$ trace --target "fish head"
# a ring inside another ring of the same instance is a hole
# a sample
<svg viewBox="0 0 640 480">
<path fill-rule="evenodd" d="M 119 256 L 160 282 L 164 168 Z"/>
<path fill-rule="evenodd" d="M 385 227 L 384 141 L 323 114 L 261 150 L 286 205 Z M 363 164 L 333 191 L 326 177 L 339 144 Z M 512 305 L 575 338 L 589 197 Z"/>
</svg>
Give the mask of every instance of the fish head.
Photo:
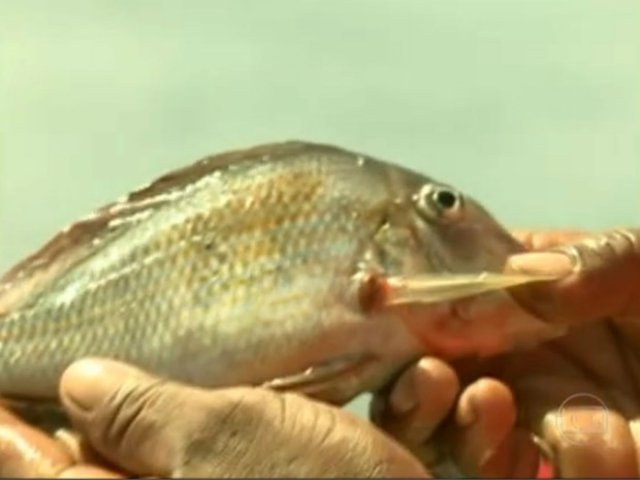
<svg viewBox="0 0 640 480">
<path fill-rule="evenodd" d="M 523 250 L 518 241 L 477 201 L 471 196 L 453 186 L 405 169 L 393 168 L 389 173 L 389 206 L 384 226 L 375 240 L 377 250 L 383 253 L 380 257 L 385 273 L 393 275 L 403 275 L 433 273 L 466 273 L 501 272 L 508 257 Z"/>
<path fill-rule="evenodd" d="M 541 342 L 561 335 L 564 330 L 541 320 L 523 309 L 505 288 L 488 283 L 478 289 L 484 278 L 499 279 L 509 256 L 523 251 L 524 247 L 475 198 L 448 184 L 404 170 L 395 173 L 392 206 L 385 226 L 377 239 L 377 252 L 384 252 L 378 257 L 387 278 L 398 280 L 405 290 L 416 287 L 403 301 L 387 305 L 431 352 L 449 358 L 471 354 L 488 355 L 524 347 L 534 346 Z M 497 274 L 490 277 L 485 274 Z"/>
<path fill-rule="evenodd" d="M 429 268 L 434 271 L 460 273 L 501 272 L 508 256 L 521 251 L 522 247 L 509 233 L 480 203 L 470 196 L 451 186 L 433 181 L 427 181 L 411 197 L 410 202 L 411 208 L 408 212 L 417 243 L 418 252 L 422 251 Z"/>
</svg>

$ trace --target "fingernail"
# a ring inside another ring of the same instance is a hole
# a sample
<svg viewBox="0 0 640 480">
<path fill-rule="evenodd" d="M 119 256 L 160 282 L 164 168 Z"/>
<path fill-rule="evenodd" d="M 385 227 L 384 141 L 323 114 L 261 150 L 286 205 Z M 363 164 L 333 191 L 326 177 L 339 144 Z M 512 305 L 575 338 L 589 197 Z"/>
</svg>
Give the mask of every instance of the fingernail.
<svg viewBox="0 0 640 480">
<path fill-rule="evenodd" d="M 64 373 L 61 379 L 60 385 L 61 397 L 72 402 L 77 407 L 86 411 L 93 410 L 109 395 L 117 389 L 131 374 L 130 369 L 118 363 L 104 360 L 92 359 L 83 359 L 72 364 Z"/>
<path fill-rule="evenodd" d="M 464 395 L 460 398 L 456 414 L 456 422 L 462 427 L 469 427 L 476 422 L 477 418 L 477 414 L 476 403 L 475 399 L 473 395 Z"/>
<path fill-rule="evenodd" d="M 539 275 L 547 275 L 557 277 L 567 276 L 573 272 L 574 266 L 571 257 L 565 254 L 557 252 L 533 252 L 511 256 L 506 263 L 509 270 L 524 274 Z"/>
</svg>

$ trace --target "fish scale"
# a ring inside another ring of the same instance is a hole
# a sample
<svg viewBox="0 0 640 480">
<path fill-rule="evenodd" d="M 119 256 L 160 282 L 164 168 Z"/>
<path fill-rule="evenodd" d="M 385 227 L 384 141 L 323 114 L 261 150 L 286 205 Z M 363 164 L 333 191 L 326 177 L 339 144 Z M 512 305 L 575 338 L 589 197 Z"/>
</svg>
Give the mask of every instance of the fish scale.
<svg viewBox="0 0 640 480">
<path fill-rule="evenodd" d="M 500 270 L 508 255 L 520 247 L 477 202 L 452 187 L 398 165 L 336 147 L 304 142 L 284 142 L 216 155 L 170 173 L 63 230 L 37 252 L 12 268 L 0 282 L 0 395 L 36 399 L 55 399 L 60 375 L 76 358 L 99 355 L 123 360 L 170 378 L 209 387 L 243 383 L 257 384 L 287 377 L 320 383 L 337 366 L 359 361 L 332 380 L 327 396 L 344 402 L 360 392 L 377 388 L 400 367 L 424 352 L 424 346 L 408 327 L 403 308 L 385 304 L 385 279 L 492 272 Z M 437 196 L 444 191 L 457 202 L 449 206 Z M 296 377 L 302 372 L 321 372 L 319 377 Z"/>
</svg>

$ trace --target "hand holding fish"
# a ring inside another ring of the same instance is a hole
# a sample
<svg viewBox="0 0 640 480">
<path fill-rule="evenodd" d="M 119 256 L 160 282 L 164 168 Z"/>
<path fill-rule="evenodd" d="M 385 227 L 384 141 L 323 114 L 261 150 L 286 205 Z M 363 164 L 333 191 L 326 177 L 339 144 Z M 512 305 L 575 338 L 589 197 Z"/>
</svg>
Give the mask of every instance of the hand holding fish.
<svg viewBox="0 0 640 480">
<path fill-rule="evenodd" d="M 637 477 L 640 473 L 640 275 L 640 231 L 628 229 L 596 235 L 579 232 L 523 232 L 516 235 L 528 249 L 546 252 L 513 256 L 506 265 L 509 272 L 534 273 L 564 273 L 563 280 L 551 283 L 531 284 L 514 290 L 514 295 L 523 306 L 541 318 L 570 325 L 569 334 L 529 351 L 513 352 L 482 361 L 463 361 L 447 364 L 435 358 L 425 359 L 404 373 L 377 418 L 382 427 L 416 452 L 430 465 L 443 455 L 463 472 L 472 476 L 533 477 L 538 467 L 538 455 L 532 432 L 550 457 L 557 475 L 564 477 Z M 492 312 L 475 312 L 488 315 Z"/>
<path fill-rule="evenodd" d="M 86 448 L 77 449 L 76 459 L 72 459 L 63 445 L 14 419 L 8 424 L 6 418 L 0 419 L 0 474 L 4 477 L 116 478 L 127 476 L 156 476 L 176 478 L 267 477 L 383 477 L 428 477 L 420 462 L 401 446 L 370 423 L 345 410 L 292 393 L 281 393 L 262 388 L 243 387 L 214 390 L 206 390 L 162 380 L 131 366 L 111 361 L 84 359 L 71 366 L 64 374 L 61 384 L 62 402 L 83 439 L 108 462 L 100 460 Z"/>
<path fill-rule="evenodd" d="M 635 424 L 640 407 L 636 392 L 640 385 L 638 370 L 640 347 L 640 327 L 636 320 L 640 309 L 640 256 L 637 230 L 624 233 L 598 237 L 575 233 L 530 233 L 517 235 L 529 249 L 539 250 L 573 242 L 559 249 L 580 262 L 577 270 L 562 256 L 530 257 L 534 269 L 572 269 L 562 281 L 551 284 L 530 285 L 515 293 L 523 305 L 540 311 L 544 318 L 564 320 L 575 326 L 566 337 L 528 352 L 501 356 L 479 363 L 454 362 L 453 367 L 436 358 L 424 358 L 400 377 L 393 387 L 381 423 L 388 432 L 425 458 L 425 452 L 449 454 L 464 473 L 479 476 L 534 476 L 538 465 L 538 454 L 529 433 L 534 432 L 551 450 L 558 476 L 634 476 L 638 474 L 636 453 L 640 448 Z M 54 471 L 77 477 L 93 478 L 117 475 L 98 466 L 74 465 L 62 445 L 5 413 L 1 418 L 3 454 L 0 460 L 5 476 L 42 475 Z M 131 420 L 132 429 L 116 429 L 108 417 L 92 421 L 86 416 L 74 415 L 90 442 L 124 470 L 145 457 L 138 449 L 147 442 L 162 441 L 163 432 L 180 432 L 171 425 L 176 417 L 183 426 L 192 410 L 173 406 L 163 422 L 136 439 L 134 446 L 116 449 L 104 432 L 129 435 L 148 423 Z M 387 448 L 398 461 L 393 475 L 412 474 L 413 464 L 398 447 L 387 443 L 375 432 L 349 416 L 346 422 L 353 431 L 343 445 L 344 449 L 366 449 L 359 440 Z M 308 412 L 330 412 L 338 432 L 344 425 L 341 411 L 314 402 Z M 254 468 L 266 468 L 264 461 L 273 461 L 272 453 L 279 451 L 272 436 L 263 443 L 270 446 L 267 457 L 253 456 Z M 295 454 L 309 433 L 301 429 L 290 432 Z M 310 462 L 326 461 L 328 454 L 315 447 L 307 457 Z M 255 423 L 245 430 L 251 438 L 238 437 L 255 447 Z M 67 388 L 94 388 L 93 382 L 70 384 L 66 375 Z M 522 268 L 524 256 L 512 258 L 509 268 Z M 167 473 L 160 457 L 150 470 Z M 212 427 L 213 434 L 224 436 L 226 424 Z M 308 406 L 302 397 L 294 397 L 302 413 Z M 185 400 L 180 394 L 177 401 L 169 396 L 166 405 Z M 345 472 L 323 470 L 320 474 L 341 475 Z M 241 471 L 227 469 L 229 476 Z M 121 402 L 133 398 L 120 395 Z M 606 410 L 592 410 L 603 404 Z M 144 410 L 123 410 L 135 414 Z M 453 421 L 446 417 L 453 410 Z"/>
<path fill-rule="evenodd" d="M 525 312 L 503 289 L 517 287 L 514 292 L 543 292 L 541 281 L 557 279 L 559 274 L 545 269 L 539 274 L 503 271 L 506 260 L 524 249 L 479 202 L 454 187 L 398 165 L 337 147 L 303 142 L 284 142 L 210 156 L 192 165 L 167 174 L 62 230 L 39 250 L 16 265 L 0 279 L 0 397 L 29 408 L 41 402 L 59 402 L 58 389 L 62 375 L 73 362 L 86 357 L 114 358 L 164 379 L 200 388 L 223 389 L 247 385 L 294 391 L 334 404 L 343 404 L 361 393 L 386 389 L 403 370 L 426 354 L 456 363 L 464 357 L 487 357 L 513 352 L 496 363 L 511 372 L 500 385 L 505 412 L 516 413 L 510 395 L 525 392 L 527 403 L 518 398 L 516 405 L 532 407 L 531 419 L 542 411 L 535 387 L 523 390 L 514 379 L 536 384 L 536 367 L 557 368 L 553 347 L 535 348 L 563 334 L 584 309 L 563 310 L 541 293 L 531 302 L 517 296 L 524 305 L 536 305 Z M 550 345 L 570 346 L 597 329 L 575 328 L 566 339 Z M 541 321 L 553 311 L 562 313 L 560 322 Z M 464 386 L 472 376 L 459 369 L 455 375 Z M 443 388 L 439 408 L 449 409 Z M 22 423 L 5 430 L 9 440 Z M 564 376 L 556 378 L 566 390 L 570 384 Z M 600 309 L 598 315 L 620 312 Z M 569 379 L 582 376 L 580 368 Z M 474 361 L 476 367 L 492 363 Z"/>
</svg>

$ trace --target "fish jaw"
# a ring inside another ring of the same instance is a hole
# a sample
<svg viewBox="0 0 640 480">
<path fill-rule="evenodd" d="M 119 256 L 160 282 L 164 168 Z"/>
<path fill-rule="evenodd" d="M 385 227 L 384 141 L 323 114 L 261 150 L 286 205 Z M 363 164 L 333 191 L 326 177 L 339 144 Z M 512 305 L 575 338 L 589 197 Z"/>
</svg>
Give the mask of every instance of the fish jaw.
<svg viewBox="0 0 640 480">
<path fill-rule="evenodd" d="M 469 356 L 487 357 L 511 351 L 532 348 L 544 342 L 560 337 L 566 333 L 566 327 L 547 323 L 527 312 L 504 290 L 498 290 L 453 300 L 430 304 L 413 303 L 393 306 L 396 315 L 429 354 L 448 360 Z"/>
</svg>

